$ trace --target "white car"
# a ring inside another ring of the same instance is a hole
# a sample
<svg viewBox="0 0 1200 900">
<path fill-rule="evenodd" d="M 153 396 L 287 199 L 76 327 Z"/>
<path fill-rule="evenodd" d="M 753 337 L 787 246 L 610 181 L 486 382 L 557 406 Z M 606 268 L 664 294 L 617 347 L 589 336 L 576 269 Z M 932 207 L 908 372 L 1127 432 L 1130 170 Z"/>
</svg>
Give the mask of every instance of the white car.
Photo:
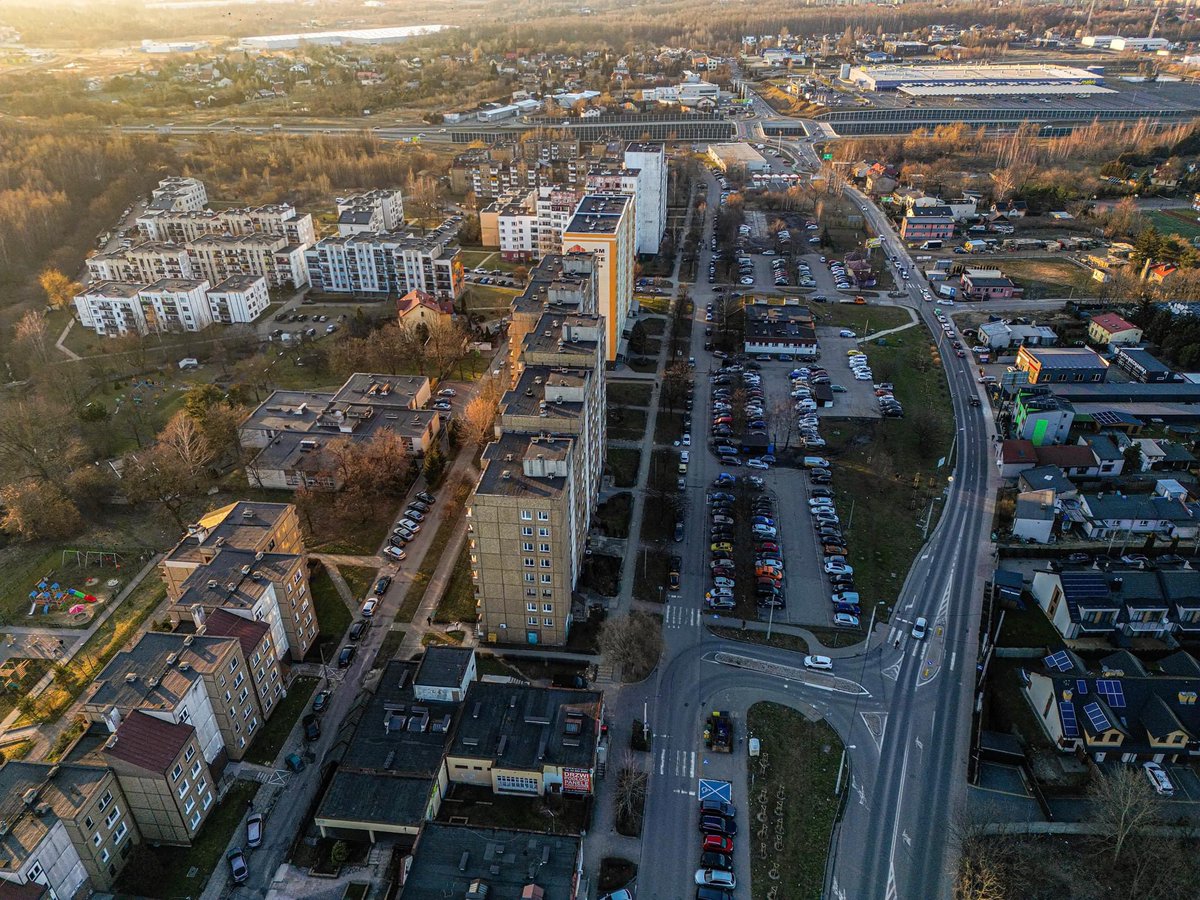
<svg viewBox="0 0 1200 900">
<path fill-rule="evenodd" d="M 406 557 L 405 551 L 400 548 L 388 545 L 390 546 L 385 547 L 383 552 L 388 557 L 398 561 L 403 561 Z"/>
<path fill-rule="evenodd" d="M 445 388 L 438 391 L 438 396 L 443 397 L 455 397 L 457 394 L 457 390 L 450 388 Z"/>
<path fill-rule="evenodd" d="M 681 440 L 684 447 L 690 447 L 691 443 L 690 433 L 684 433 Z"/>
<path fill-rule="evenodd" d="M 1175 789 L 1167 774 L 1160 764 L 1150 761 L 1143 763 L 1143 769 L 1152 787 L 1156 793 L 1162 796 L 1173 796 Z"/>
<path fill-rule="evenodd" d="M 362 616 L 366 618 L 370 618 L 373 617 L 379 602 L 377 598 L 368 598 L 363 604 L 360 611 Z"/>
<path fill-rule="evenodd" d="M 839 336 L 843 338 L 856 338 L 857 336 L 855 332 L 847 329 L 844 329 L 839 332 Z"/>
<path fill-rule="evenodd" d="M 769 465 L 761 460 L 756 458 L 752 458 L 746 461 L 746 466 L 753 469 L 764 470 L 769 469 Z"/>
<path fill-rule="evenodd" d="M 825 656 L 813 655 L 809 655 L 804 657 L 804 664 L 805 668 L 827 671 L 833 670 L 833 662 L 831 658 Z"/>
<path fill-rule="evenodd" d="M 925 617 L 918 617 L 913 624 L 911 631 L 912 638 L 919 640 L 924 639 L 927 633 L 928 624 Z"/>
<path fill-rule="evenodd" d="M 734 874 L 731 872 L 715 869 L 698 869 L 695 874 L 695 884 L 704 886 L 709 885 L 732 889 L 736 887 L 736 880 Z"/>
<path fill-rule="evenodd" d="M 824 566 L 824 570 L 826 574 L 836 574 L 853 575 L 853 567 L 848 565 L 837 563 L 826 562 Z"/>
</svg>

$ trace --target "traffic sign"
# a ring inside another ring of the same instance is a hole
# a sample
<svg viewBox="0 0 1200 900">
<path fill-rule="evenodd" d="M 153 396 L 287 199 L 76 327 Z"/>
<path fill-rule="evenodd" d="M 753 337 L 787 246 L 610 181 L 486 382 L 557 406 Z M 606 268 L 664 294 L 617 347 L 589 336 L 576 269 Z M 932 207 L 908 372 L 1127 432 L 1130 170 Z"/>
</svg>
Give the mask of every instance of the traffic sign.
<svg viewBox="0 0 1200 900">
<path fill-rule="evenodd" d="M 822 159 L 827 161 L 833 159 L 833 155 L 830 151 L 822 155 Z"/>
<path fill-rule="evenodd" d="M 702 802 L 706 800 L 719 800 L 728 803 L 732 803 L 732 786 L 730 782 L 705 779 L 699 779 L 698 799 Z"/>
</svg>

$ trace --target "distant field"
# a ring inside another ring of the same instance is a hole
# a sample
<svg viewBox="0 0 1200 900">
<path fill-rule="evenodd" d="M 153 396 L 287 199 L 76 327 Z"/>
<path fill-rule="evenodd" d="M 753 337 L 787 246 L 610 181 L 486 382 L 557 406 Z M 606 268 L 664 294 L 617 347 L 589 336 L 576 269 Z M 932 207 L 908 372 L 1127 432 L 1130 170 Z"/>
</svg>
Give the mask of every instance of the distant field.
<svg viewBox="0 0 1200 900">
<path fill-rule="evenodd" d="M 1148 211 L 1142 213 L 1161 233 L 1177 235 L 1189 241 L 1200 235 L 1200 224 L 1197 220 L 1198 213 L 1189 208 L 1178 208 Z"/>
<path fill-rule="evenodd" d="M 1024 288 L 1026 297 L 1032 299 L 1048 296 L 1064 296 L 1071 290 L 1086 291 L 1094 287 L 1095 283 L 1087 270 L 1065 259 L 1044 258 L 1024 259 L 1009 259 L 999 258 L 996 263 L 1004 273 Z"/>
</svg>

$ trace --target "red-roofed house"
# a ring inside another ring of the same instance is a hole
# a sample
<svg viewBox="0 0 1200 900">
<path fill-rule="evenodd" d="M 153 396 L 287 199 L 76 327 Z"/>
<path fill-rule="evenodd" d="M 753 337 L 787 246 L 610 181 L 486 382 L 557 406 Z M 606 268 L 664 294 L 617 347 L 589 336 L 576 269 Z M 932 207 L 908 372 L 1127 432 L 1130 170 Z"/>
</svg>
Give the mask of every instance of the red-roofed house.
<svg viewBox="0 0 1200 900">
<path fill-rule="evenodd" d="M 1038 465 L 1037 450 L 1030 440 L 1006 440 L 996 443 L 996 462 L 1002 478 L 1015 478 L 1022 472 Z"/>
<path fill-rule="evenodd" d="M 204 633 L 211 636 L 232 637 L 237 638 L 247 661 L 265 719 L 269 719 L 286 692 L 278 660 L 278 649 L 274 647 L 269 628 L 266 623 L 240 615 L 226 608 L 216 608 L 204 617 Z"/>
<path fill-rule="evenodd" d="M 1162 263 L 1150 267 L 1147 274 L 1148 280 L 1154 283 L 1161 284 L 1177 270 L 1177 265 L 1170 263 Z"/>
<path fill-rule="evenodd" d="M 213 776 L 203 756 L 195 728 L 191 724 L 176 723 L 136 710 L 125 716 L 102 750 L 103 757 L 115 774 L 143 837 L 148 842 L 189 846 L 215 804 L 216 788 Z"/>
<path fill-rule="evenodd" d="M 1141 342 L 1143 334 L 1142 330 L 1119 315 L 1111 312 L 1093 316 L 1088 326 L 1088 337 L 1095 344 L 1102 346 L 1113 344 L 1136 344 Z"/>
<path fill-rule="evenodd" d="M 448 321 L 453 318 L 454 309 L 452 300 L 438 300 L 435 296 L 420 290 L 412 290 L 397 300 L 397 311 L 398 321 L 401 327 L 411 327 L 420 323 L 430 328 L 438 320 Z"/>
</svg>

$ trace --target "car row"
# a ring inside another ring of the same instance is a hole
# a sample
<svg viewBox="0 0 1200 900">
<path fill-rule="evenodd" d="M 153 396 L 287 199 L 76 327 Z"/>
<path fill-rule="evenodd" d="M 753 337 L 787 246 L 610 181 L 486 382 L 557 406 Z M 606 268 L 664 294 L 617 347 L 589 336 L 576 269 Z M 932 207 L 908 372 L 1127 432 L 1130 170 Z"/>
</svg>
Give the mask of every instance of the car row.
<svg viewBox="0 0 1200 900">
<path fill-rule="evenodd" d="M 737 834 L 736 809 L 733 804 L 719 799 L 704 799 L 699 804 L 699 829 L 701 834 L 700 865 L 694 875 L 696 900 L 732 900 L 737 884 L 733 862 L 734 840 Z"/>
<path fill-rule="evenodd" d="M 788 375 L 790 383 L 789 397 L 795 401 L 794 408 L 798 415 L 797 424 L 801 446 L 805 449 L 818 449 L 826 446 L 826 442 L 821 436 L 819 430 L 820 421 L 816 413 L 817 405 L 813 398 L 813 386 L 823 384 L 830 384 L 830 377 L 828 371 L 816 365 L 792 370 Z"/>
</svg>

